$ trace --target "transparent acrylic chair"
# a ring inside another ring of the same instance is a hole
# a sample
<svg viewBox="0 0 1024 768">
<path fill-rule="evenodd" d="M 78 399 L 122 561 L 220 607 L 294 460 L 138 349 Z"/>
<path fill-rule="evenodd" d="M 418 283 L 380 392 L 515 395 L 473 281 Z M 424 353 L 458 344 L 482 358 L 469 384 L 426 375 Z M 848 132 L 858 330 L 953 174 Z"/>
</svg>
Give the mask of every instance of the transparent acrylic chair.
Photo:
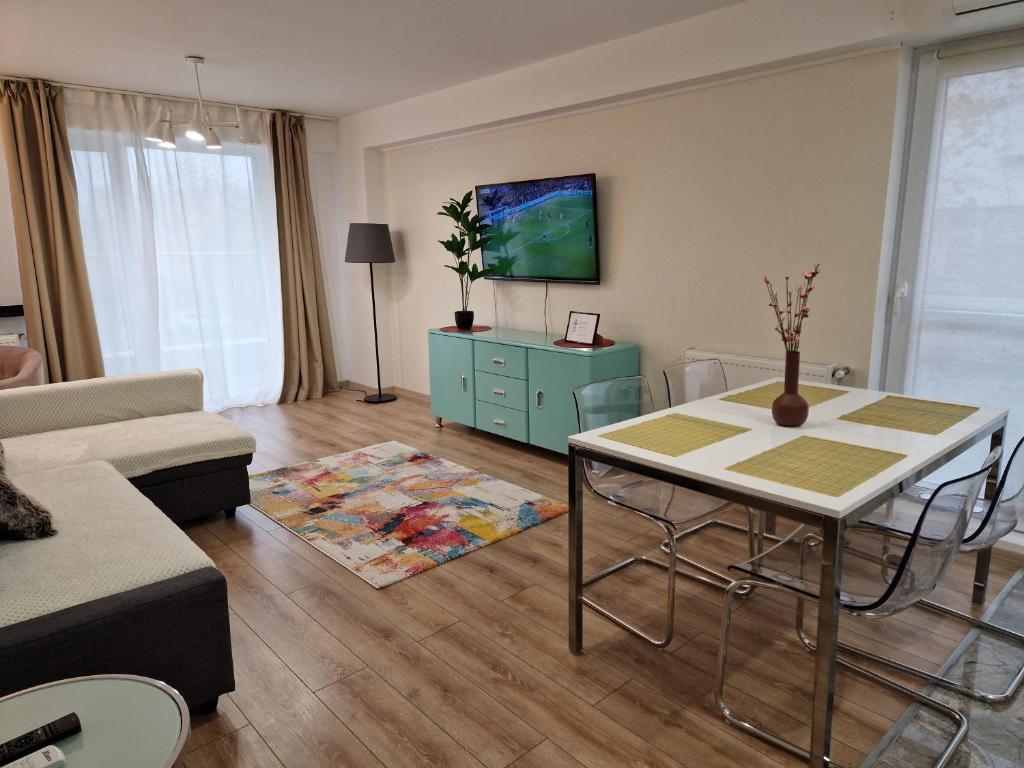
<svg viewBox="0 0 1024 768">
<path fill-rule="evenodd" d="M 677 363 L 663 370 L 670 407 L 728 392 L 727 378 L 721 361 L 717 359 L 707 359 Z M 721 527 L 741 532 L 747 535 L 751 558 L 761 551 L 766 526 L 765 515 L 747 507 L 748 519 L 746 526 L 716 518 L 704 520 L 676 534 L 676 541 L 709 527 Z M 733 581 L 728 576 L 702 566 L 697 566 L 715 580 L 706 580 L 710 585 L 725 589 Z M 668 542 L 663 542 L 661 551 L 668 552 Z"/>
<path fill-rule="evenodd" d="M 706 359 L 679 363 L 665 368 L 664 374 L 670 407 L 695 400 L 723 393 L 728 390 L 727 378 L 721 361 L 716 359 Z"/>
<path fill-rule="evenodd" d="M 717 579 L 729 578 L 716 573 L 716 581 L 703 574 L 715 572 L 701 564 L 678 555 L 676 541 L 680 526 L 689 527 L 718 513 L 730 503 L 588 459 L 584 464 L 584 479 L 591 491 L 612 505 L 625 509 L 655 524 L 666 534 L 667 562 L 642 555 L 631 556 L 583 579 L 583 586 L 588 585 L 635 564 L 649 565 L 667 570 L 666 625 L 660 638 L 634 626 L 584 594 L 582 603 L 622 628 L 657 647 L 666 647 L 673 638 L 675 603 L 676 573 L 719 586 Z M 654 411 L 649 383 L 642 375 L 607 380 L 585 385 L 574 390 L 580 431 L 598 429 Z M 702 573 L 691 573 L 675 568 L 679 562 Z"/>
<path fill-rule="evenodd" d="M 990 500 L 980 499 L 974 503 L 960 551 L 966 552 L 990 549 L 999 540 L 1015 529 L 1024 511 L 1024 437 L 1014 447 Z M 996 693 L 982 691 L 954 680 L 933 674 L 919 668 L 882 658 L 862 650 L 850 648 L 852 653 L 908 674 L 913 675 L 971 698 L 989 703 L 1001 703 L 1013 697 L 1024 678 L 1024 665 L 1019 669 L 1004 691 Z M 905 538 L 912 533 L 916 517 L 920 515 L 923 495 L 928 493 L 927 489 L 915 486 L 875 513 L 867 517 L 864 522 L 887 532 L 894 538 Z M 1024 635 L 978 618 L 972 615 L 929 600 L 920 600 L 919 605 L 963 621 L 974 627 L 1002 638 L 1024 645 Z M 990 466 L 999 455 L 999 449 L 995 449 L 985 461 Z M 978 479 L 978 490 L 972 489 L 978 497 L 985 478 Z M 960 499 L 949 499 L 955 504 L 960 504 Z"/>
<path fill-rule="evenodd" d="M 845 613 L 872 618 L 884 618 L 902 612 L 930 593 L 948 572 L 957 556 L 981 483 L 999 457 L 973 474 L 939 485 L 923 508 L 908 536 L 895 538 L 876 526 L 857 524 L 847 529 L 844 540 L 840 608 Z M 808 751 L 735 715 L 724 700 L 731 619 L 737 591 L 746 585 L 752 589 L 770 588 L 797 596 L 797 633 L 808 651 L 815 652 L 814 643 L 802 630 L 805 601 L 819 599 L 820 535 L 813 527 L 803 526 L 759 556 L 731 567 L 750 576 L 737 581 L 727 590 L 716 679 L 716 701 L 728 723 L 807 760 Z M 931 697 L 857 665 L 839 655 L 837 664 L 879 685 L 903 695 L 951 719 L 956 729 L 934 765 L 945 766 L 966 735 L 968 726 L 966 718 L 956 710 Z M 839 651 L 850 650 L 844 643 L 836 644 Z"/>
</svg>

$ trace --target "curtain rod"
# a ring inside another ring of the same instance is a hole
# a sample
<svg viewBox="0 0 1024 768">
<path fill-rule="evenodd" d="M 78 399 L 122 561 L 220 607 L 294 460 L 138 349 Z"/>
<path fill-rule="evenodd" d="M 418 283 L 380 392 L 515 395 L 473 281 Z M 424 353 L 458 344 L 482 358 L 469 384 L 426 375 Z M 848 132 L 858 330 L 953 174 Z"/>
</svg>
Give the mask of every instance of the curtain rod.
<svg viewBox="0 0 1024 768">
<path fill-rule="evenodd" d="M 194 103 L 196 99 L 137 91 L 102 87 L 56 81 L 47 81 L 56 86 L 78 90 L 92 91 L 133 96 L 141 96 L 187 103 Z M 279 110 L 220 102 L 206 100 L 206 103 L 217 107 L 232 108 L 236 106 L 240 109 L 256 112 L 271 113 Z M 337 121 L 338 118 L 324 115 L 296 112 L 288 110 L 281 110 L 294 114 L 298 114 L 305 118 L 310 119 L 328 121 Z M 13 75 L 0 75 L 0 80 L 7 79 L 29 82 L 35 79 L 45 79 Z"/>
</svg>

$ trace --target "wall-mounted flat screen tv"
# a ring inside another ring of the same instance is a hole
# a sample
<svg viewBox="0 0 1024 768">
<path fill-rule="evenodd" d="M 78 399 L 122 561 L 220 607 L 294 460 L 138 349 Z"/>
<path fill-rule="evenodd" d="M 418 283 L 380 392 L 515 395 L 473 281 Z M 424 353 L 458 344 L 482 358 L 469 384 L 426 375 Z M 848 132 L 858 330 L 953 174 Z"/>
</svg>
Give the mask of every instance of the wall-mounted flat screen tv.
<svg viewBox="0 0 1024 768">
<path fill-rule="evenodd" d="M 580 175 L 476 186 L 478 216 L 490 226 L 491 242 L 482 251 L 483 266 L 493 269 L 492 279 L 585 283 L 600 283 L 595 174 Z"/>
</svg>

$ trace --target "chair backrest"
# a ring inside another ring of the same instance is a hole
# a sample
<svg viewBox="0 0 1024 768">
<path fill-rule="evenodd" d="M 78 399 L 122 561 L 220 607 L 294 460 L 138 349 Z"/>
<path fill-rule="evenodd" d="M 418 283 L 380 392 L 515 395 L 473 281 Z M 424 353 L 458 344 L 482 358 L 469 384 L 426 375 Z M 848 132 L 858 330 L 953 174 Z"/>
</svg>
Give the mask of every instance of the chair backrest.
<svg viewBox="0 0 1024 768">
<path fill-rule="evenodd" d="M 654 408 L 650 387 L 646 378 L 642 376 L 632 376 L 599 381 L 576 388 L 573 393 L 577 409 L 578 424 L 581 432 L 608 426 L 652 412 Z M 583 462 L 586 482 L 594 492 L 610 500 L 620 503 L 619 495 L 625 487 L 635 486 L 644 480 L 640 476 L 602 463 L 587 460 Z M 671 491 L 671 485 L 656 483 L 655 497 L 647 501 L 654 506 L 664 505 L 663 490 L 659 486 L 664 486 Z"/>
<path fill-rule="evenodd" d="M 653 411 L 653 402 L 649 384 L 645 376 L 631 376 L 604 380 L 584 385 L 575 389 L 574 394 L 577 410 L 578 423 L 581 431 L 587 431 L 630 419 Z"/>
<path fill-rule="evenodd" d="M 879 577 L 886 585 L 880 596 L 870 604 L 848 605 L 851 609 L 875 615 L 888 615 L 899 611 L 929 594 L 948 573 L 960 549 L 968 521 L 986 477 L 999 460 L 1001 449 L 996 448 L 990 454 L 982 468 L 966 476 L 940 484 L 933 492 L 922 512 L 912 533 L 901 541 L 893 541 L 894 549 L 904 546 L 902 554 L 887 556 L 886 561 L 893 569 L 882 569 Z"/>
<path fill-rule="evenodd" d="M 985 512 L 976 526 L 969 525 L 961 549 L 967 551 L 986 549 L 1015 529 L 1024 513 L 1024 438 L 1020 439 L 1014 448 L 1004 469 L 993 496 L 985 508 Z"/>
<path fill-rule="evenodd" d="M 728 390 L 724 368 L 720 360 L 712 359 L 684 362 L 664 369 L 669 405 L 673 406 L 722 393 Z"/>
</svg>

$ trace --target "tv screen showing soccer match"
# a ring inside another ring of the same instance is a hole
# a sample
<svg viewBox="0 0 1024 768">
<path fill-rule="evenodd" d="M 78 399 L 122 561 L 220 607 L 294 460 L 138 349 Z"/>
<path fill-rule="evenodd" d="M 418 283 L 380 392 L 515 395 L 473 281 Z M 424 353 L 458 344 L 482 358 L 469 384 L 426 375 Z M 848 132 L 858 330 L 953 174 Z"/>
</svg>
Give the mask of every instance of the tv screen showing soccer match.
<svg viewBox="0 0 1024 768">
<path fill-rule="evenodd" d="M 599 283 L 598 240 L 595 195 L 595 174 L 573 176 L 476 186 L 478 216 L 489 226 L 490 243 L 482 250 L 483 266 L 492 269 L 491 279 Z"/>
</svg>

